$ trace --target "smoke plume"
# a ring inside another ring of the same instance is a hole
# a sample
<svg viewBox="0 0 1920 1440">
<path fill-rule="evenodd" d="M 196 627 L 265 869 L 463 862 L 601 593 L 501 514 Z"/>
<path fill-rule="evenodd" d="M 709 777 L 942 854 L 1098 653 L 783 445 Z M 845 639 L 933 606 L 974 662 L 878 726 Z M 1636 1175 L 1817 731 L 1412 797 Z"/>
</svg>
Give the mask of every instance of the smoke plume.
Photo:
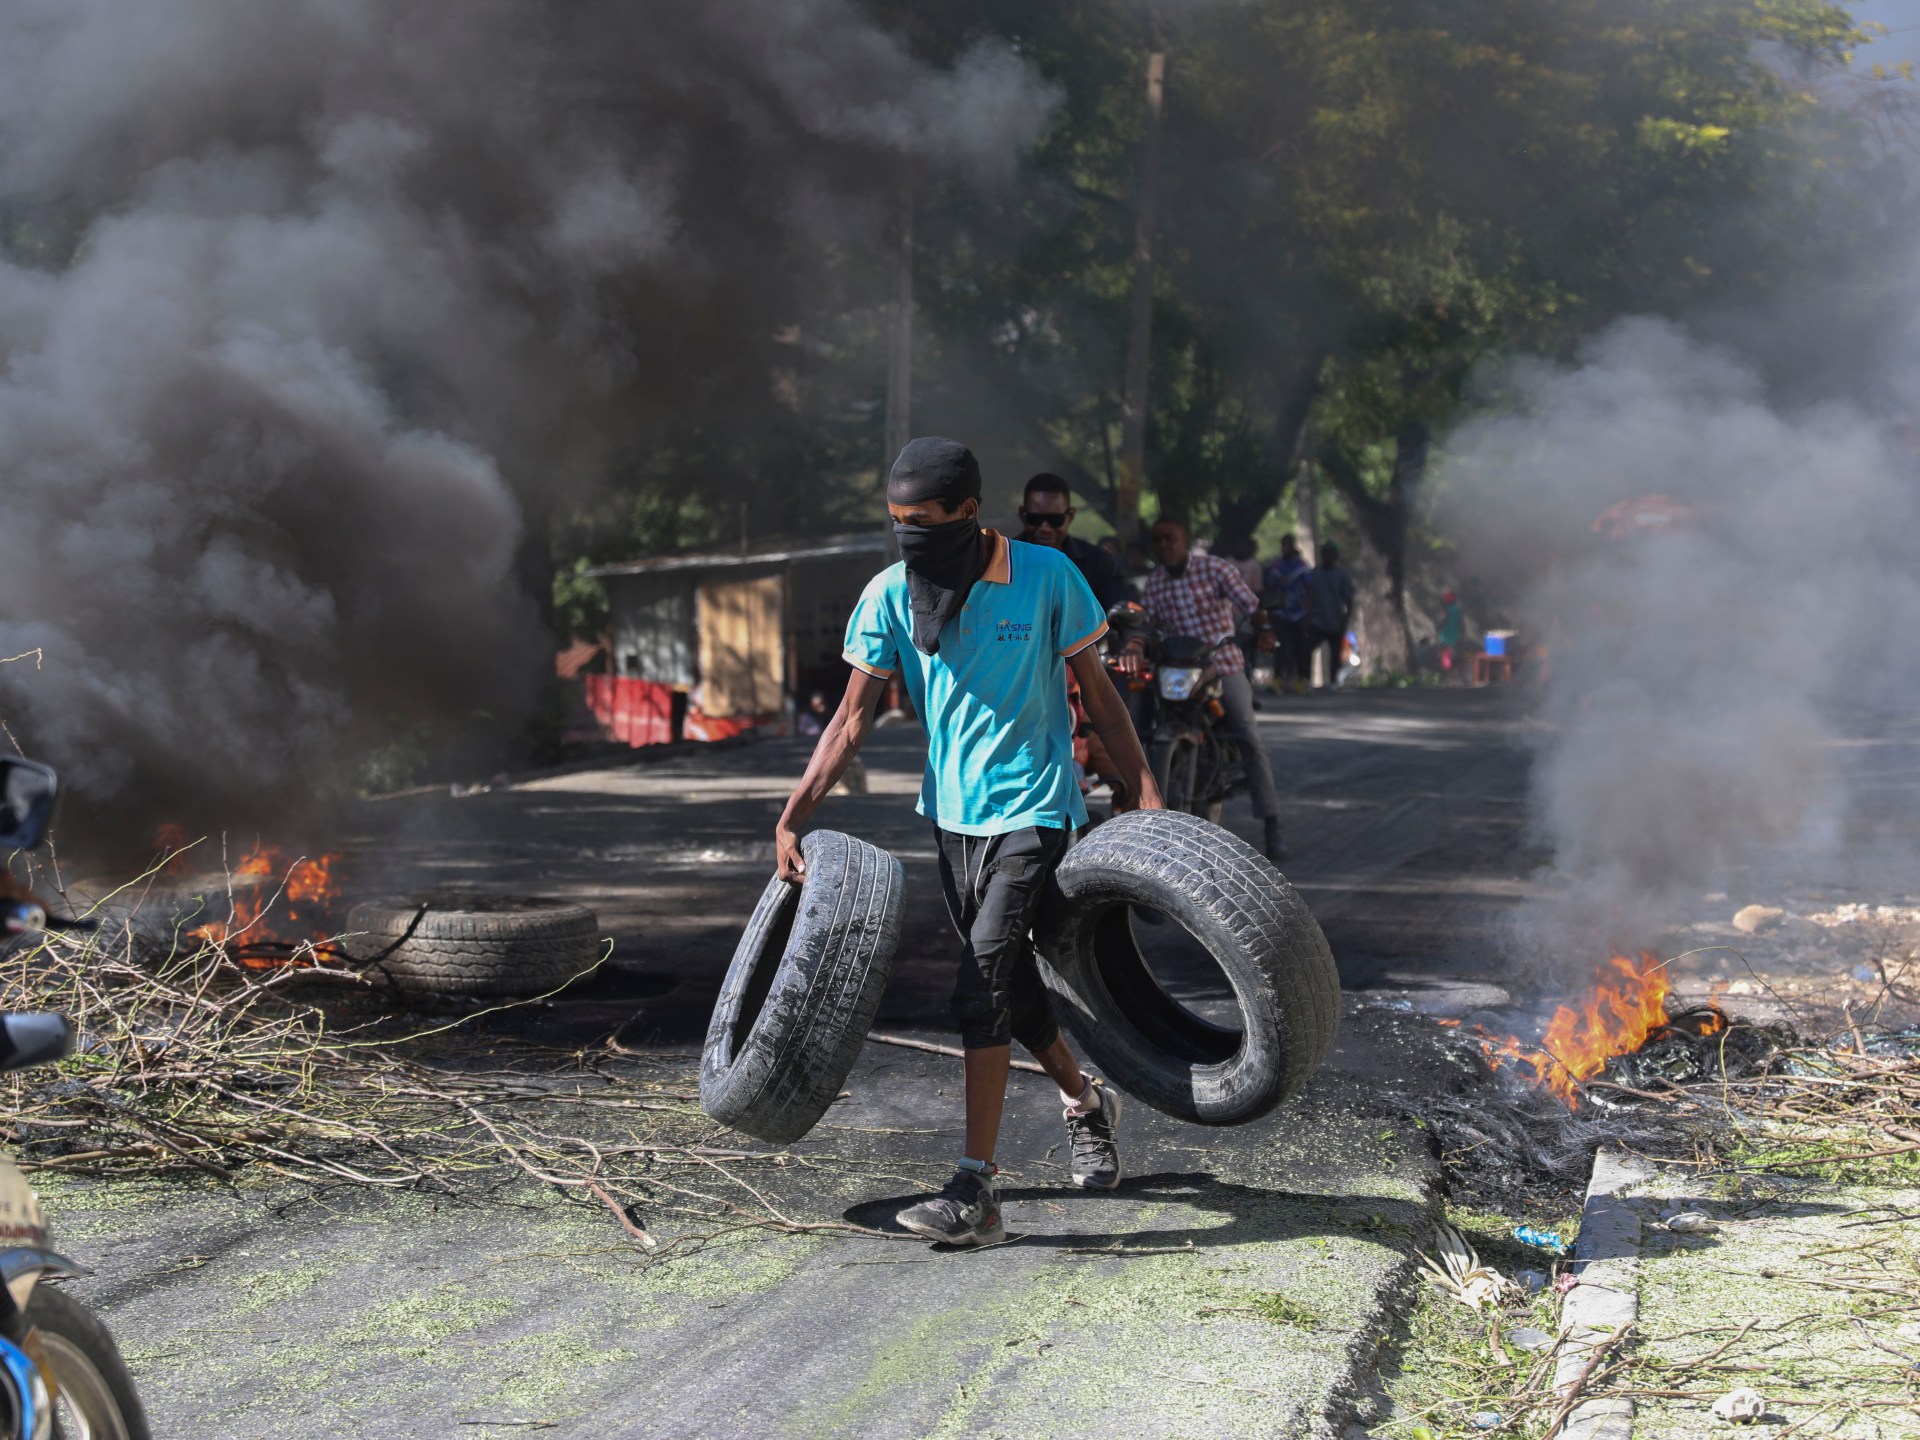
<svg viewBox="0 0 1920 1440">
<path fill-rule="evenodd" d="M 358 0 L 15 0 L 0 17 L 0 655 L 39 654 L 0 668 L 0 708 L 21 740 L 101 802 L 210 789 L 225 803 L 311 784 L 355 732 L 394 719 L 524 707 L 548 641 L 514 576 L 515 555 L 552 496 L 596 481 L 617 441 L 643 435 L 646 414 L 738 386 L 728 367 L 759 351 L 827 247 L 878 237 L 903 155 L 985 182 L 1008 172 L 1045 127 L 1056 97 L 1005 49 L 975 48 L 944 69 L 922 63 L 847 0 L 748 3 Z"/>
<path fill-rule="evenodd" d="M 1533 821 L 1567 887 L 1595 914 L 1630 910 L 1650 934 L 1664 899 L 1724 886 L 1765 853 L 1836 859 L 1852 800 L 1835 745 L 1862 732 L 1861 708 L 1920 695 L 1920 659 L 1910 641 L 1920 614 L 1919 450 L 1893 399 L 1916 395 L 1910 332 L 1895 336 L 1861 396 L 1788 405 L 1773 398 L 1757 367 L 1669 322 L 1634 318 L 1593 338 L 1571 364 L 1513 362 L 1485 379 L 1487 411 L 1461 425 L 1444 448 L 1442 513 L 1470 571 L 1508 596 L 1517 625 L 1550 651 L 1533 782 Z M 1566 957 L 1584 967 L 1592 952 Z"/>
</svg>

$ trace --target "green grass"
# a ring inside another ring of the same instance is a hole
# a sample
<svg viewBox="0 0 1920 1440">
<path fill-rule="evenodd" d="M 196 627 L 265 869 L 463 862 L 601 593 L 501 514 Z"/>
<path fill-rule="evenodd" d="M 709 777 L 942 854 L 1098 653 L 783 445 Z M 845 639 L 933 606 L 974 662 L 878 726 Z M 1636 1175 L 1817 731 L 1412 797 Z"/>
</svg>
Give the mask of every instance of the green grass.
<svg viewBox="0 0 1920 1440">
<path fill-rule="evenodd" d="M 1491 1347 L 1495 1317 L 1462 1304 L 1423 1279 L 1410 1294 L 1401 1328 L 1382 1354 L 1381 1377 L 1393 1417 L 1371 1428 L 1370 1433 L 1395 1440 L 1463 1440 L 1467 1437 L 1544 1435 L 1552 1410 L 1541 1402 L 1552 1376 L 1540 1372 L 1543 1355 L 1514 1346 L 1506 1337 L 1524 1325 L 1555 1334 L 1558 1328 L 1561 1297 L 1551 1291 L 1510 1301 L 1499 1313 L 1499 1360 Z M 1473 1246 L 1483 1262 L 1509 1278 L 1521 1269 L 1549 1270 L 1553 1257 L 1512 1239 L 1513 1218 L 1488 1212 L 1453 1210 L 1445 1217 Z M 1578 1224 L 1576 1217 L 1533 1217 L 1529 1222 L 1571 1241 Z M 1489 1429 L 1475 1426 L 1474 1417 L 1487 1411 L 1502 1416 L 1502 1423 Z M 1431 1252 L 1430 1237 L 1422 1237 L 1421 1249 Z"/>
<path fill-rule="evenodd" d="M 1260 1318 L 1276 1324 L 1289 1325 L 1309 1330 L 1318 1328 L 1322 1322 L 1320 1316 L 1310 1308 L 1279 1292 L 1265 1292 L 1253 1298 L 1246 1307 Z"/>
</svg>

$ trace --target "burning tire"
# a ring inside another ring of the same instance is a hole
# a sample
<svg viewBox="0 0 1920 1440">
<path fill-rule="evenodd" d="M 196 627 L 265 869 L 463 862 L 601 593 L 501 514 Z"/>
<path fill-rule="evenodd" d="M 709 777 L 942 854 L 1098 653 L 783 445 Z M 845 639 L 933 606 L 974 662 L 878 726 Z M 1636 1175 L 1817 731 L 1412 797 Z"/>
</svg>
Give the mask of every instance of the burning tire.
<svg viewBox="0 0 1920 1440">
<path fill-rule="evenodd" d="M 1247 843 L 1203 819 L 1171 810 L 1116 815 L 1067 852 L 1055 874 L 1066 903 L 1050 906 L 1036 936 L 1044 977 L 1067 1024 L 1096 1066 L 1120 1089 L 1174 1117 L 1208 1125 L 1237 1124 L 1262 1116 L 1301 1090 L 1331 1049 L 1339 1012 L 1339 979 L 1324 935 L 1293 887 Z M 1132 931 L 1132 907 L 1156 908 L 1200 942 L 1226 976 L 1242 1016 L 1238 1031 L 1208 1022 L 1173 1000 L 1148 968 Z"/>
<path fill-rule="evenodd" d="M 600 956 L 599 926 L 592 910 L 552 899 L 443 896 L 411 901 L 397 898 L 368 901 L 355 907 L 348 922 L 358 951 L 369 956 L 394 947 L 375 967 L 399 989 L 407 993 L 513 997 L 548 990 L 590 968 Z"/>
<path fill-rule="evenodd" d="M 806 1134 L 830 1107 L 855 1063 L 885 989 L 900 934 L 904 875 L 898 860 L 879 848 L 837 832 L 818 830 L 802 838 L 807 877 L 798 888 L 775 877 L 766 887 L 730 964 L 705 1042 L 700 1081 L 701 1102 L 713 1119 L 769 1143 L 785 1144 Z"/>
</svg>

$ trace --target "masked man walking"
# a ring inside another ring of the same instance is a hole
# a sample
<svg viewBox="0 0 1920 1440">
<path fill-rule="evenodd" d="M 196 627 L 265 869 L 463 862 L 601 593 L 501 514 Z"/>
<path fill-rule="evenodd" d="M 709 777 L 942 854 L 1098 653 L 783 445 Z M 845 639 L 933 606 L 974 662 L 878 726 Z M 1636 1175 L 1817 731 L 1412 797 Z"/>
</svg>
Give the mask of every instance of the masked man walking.
<svg viewBox="0 0 1920 1440">
<path fill-rule="evenodd" d="M 1063 1096 L 1075 1185 L 1110 1190 L 1120 1182 L 1119 1097 L 1086 1077 L 1058 1029 L 1028 938 L 1048 881 L 1074 829 L 1088 819 L 1074 774 L 1065 671 L 1073 669 L 1095 730 L 1118 760 L 1132 797 L 1143 809 L 1162 806 L 1145 756 L 1113 687 L 1104 679 L 1097 644 L 1107 629 L 1103 612 L 1074 564 L 1056 548 L 1019 544 L 979 525 L 980 471 L 972 452 L 951 439 L 925 436 L 906 445 L 888 476 L 888 506 L 903 559 L 870 581 L 849 622 L 844 656 L 855 672 L 775 830 L 778 873 L 791 882 L 804 876 L 798 831 L 833 787 L 872 728 L 876 705 L 890 678 L 903 677 L 928 736 L 928 754 L 918 808 L 933 824 L 947 908 L 963 943 L 952 1005 L 964 1048 L 965 1152 L 941 1193 L 900 1213 L 900 1224 L 920 1235 L 964 1247 L 1003 1241 L 995 1158 L 1014 1038 L 1033 1054 Z"/>
</svg>

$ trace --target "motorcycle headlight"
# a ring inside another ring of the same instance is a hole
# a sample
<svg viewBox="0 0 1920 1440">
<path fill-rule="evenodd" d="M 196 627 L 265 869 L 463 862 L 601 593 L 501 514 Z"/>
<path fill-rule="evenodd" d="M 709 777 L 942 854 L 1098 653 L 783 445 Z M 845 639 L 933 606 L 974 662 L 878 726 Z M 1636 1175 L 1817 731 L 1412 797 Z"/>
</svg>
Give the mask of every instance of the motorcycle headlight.
<svg viewBox="0 0 1920 1440">
<path fill-rule="evenodd" d="M 1163 698 L 1177 702 L 1187 700 L 1192 694 L 1204 671 L 1197 667 L 1161 667 L 1157 673 L 1160 694 Z"/>
</svg>

